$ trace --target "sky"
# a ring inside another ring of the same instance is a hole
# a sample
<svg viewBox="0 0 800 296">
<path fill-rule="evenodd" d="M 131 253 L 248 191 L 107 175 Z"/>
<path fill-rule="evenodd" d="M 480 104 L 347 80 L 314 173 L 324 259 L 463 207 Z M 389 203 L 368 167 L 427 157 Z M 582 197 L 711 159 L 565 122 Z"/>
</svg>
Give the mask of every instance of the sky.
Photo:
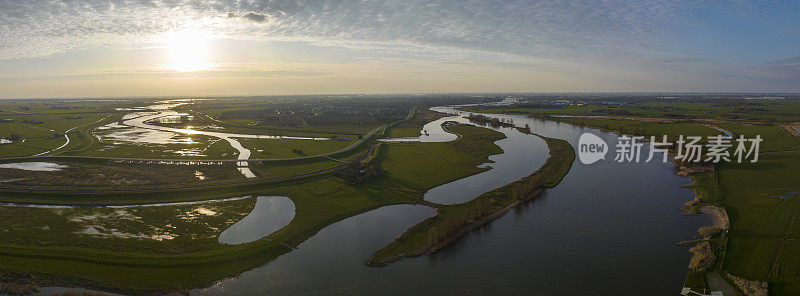
<svg viewBox="0 0 800 296">
<path fill-rule="evenodd" d="M 131 96 L 211 96 L 376 93 L 497 92 L 800 92 L 800 1 L 744 1 L 612 0 L 584 1 L 443 0 L 439 1 L 398 0 L 378 1 L 331 0 L 212 0 L 60 0 L 0 0 L 0 98 L 126 97 Z"/>
</svg>

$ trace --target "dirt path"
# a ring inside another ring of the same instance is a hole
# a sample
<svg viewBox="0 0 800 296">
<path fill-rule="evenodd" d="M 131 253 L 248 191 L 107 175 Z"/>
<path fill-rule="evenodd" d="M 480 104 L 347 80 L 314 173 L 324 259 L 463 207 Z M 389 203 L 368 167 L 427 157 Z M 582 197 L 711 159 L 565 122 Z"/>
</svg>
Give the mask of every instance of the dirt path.
<svg viewBox="0 0 800 296">
<path fill-rule="evenodd" d="M 743 296 L 737 289 L 730 284 L 726 279 L 716 272 L 706 273 L 706 278 L 711 291 L 722 291 L 724 296 Z"/>
</svg>

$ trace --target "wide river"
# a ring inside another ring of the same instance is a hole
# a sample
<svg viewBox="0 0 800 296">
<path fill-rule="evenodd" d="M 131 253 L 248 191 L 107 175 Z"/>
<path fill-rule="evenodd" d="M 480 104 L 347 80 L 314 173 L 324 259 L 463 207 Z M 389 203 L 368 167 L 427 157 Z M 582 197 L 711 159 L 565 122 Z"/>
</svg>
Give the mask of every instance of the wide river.
<svg viewBox="0 0 800 296">
<path fill-rule="evenodd" d="M 364 260 L 413 225 L 435 213 L 431 208 L 424 206 L 399 205 L 380 208 L 330 225 L 292 251 L 262 266 L 202 288 L 191 291 L 191 295 L 375 294 L 385 295 L 432 294 L 465 295 L 521 294 L 528 295 L 678 295 L 683 284 L 689 257 L 688 248 L 675 243 L 694 237 L 697 227 L 708 222 L 708 217 L 683 215 L 680 210 L 683 203 L 693 198 L 691 190 L 682 187 L 691 183 L 688 178 L 675 175 L 671 164 L 654 161 L 647 163 L 615 163 L 612 150 L 604 161 L 585 166 L 577 160 L 561 183 L 530 202 L 513 210 L 483 228 L 468 235 L 452 245 L 434 254 L 402 260 L 380 268 L 364 266 Z M 506 153 L 492 157 L 492 170 L 434 188 L 426 194 L 426 200 L 443 203 L 459 203 L 524 176 L 538 169 L 549 154 L 546 145 L 539 137 L 523 134 L 508 128 L 495 128 L 509 137 L 496 142 Z M 613 146 L 618 136 L 597 130 L 515 116 L 487 115 L 513 121 L 518 127 L 528 124 L 533 132 L 549 137 L 565 139 L 575 147 L 581 134 L 585 132 L 595 133 Z M 428 125 L 430 137 L 436 137 L 436 126 Z M 433 110 L 454 113 L 450 107 L 437 107 Z"/>
</svg>

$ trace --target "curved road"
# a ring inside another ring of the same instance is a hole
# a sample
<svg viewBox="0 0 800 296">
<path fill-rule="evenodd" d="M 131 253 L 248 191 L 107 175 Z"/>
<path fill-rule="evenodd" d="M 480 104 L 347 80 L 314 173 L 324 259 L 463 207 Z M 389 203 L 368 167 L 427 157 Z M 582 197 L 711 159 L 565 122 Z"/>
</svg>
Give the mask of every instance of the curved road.
<svg viewBox="0 0 800 296">
<path fill-rule="evenodd" d="M 89 125 L 94 124 L 108 118 L 109 117 L 113 115 L 107 115 L 107 116 L 100 119 L 96 121 L 89 123 L 77 126 L 74 127 L 69 129 L 64 132 L 64 136 L 66 140 L 66 142 L 62 145 L 54 149 L 40 153 L 29 156 L 30 157 L 40 156 L 46 154 L 59 150 L 64 147 L 65 147 L 70 143 L 70 139 L 68 135 L 72 130 Z"/>
<path fill-rule="evenodd" d="M 42 159 L 63 158 L 80 159 L 103 160 L 115 161 L 116 160 L 124 161 L 161 162 L 236 162 L 265 162 L 288 161 L 309 159 L 316 158 L 327 158 L 334 155 L 350 151 L 357 147 L 370 138 L 377 132 L 386 127 L 385 125 L 375 129 L 357 141 L 346 148 L 331 152 L 321 154 L 298 157 L 290 158 L 251 159 L 185 159 L 143 158 L 104 157 L 94 156 L 77 156 L 55 155 L 50 155 L 46 156 L 36 155 L 21 157 L 2 158 L 1 160 L 13 160 Z M 55 151 L 55 149 L 50 151 Z"/>
<path fill-rule="evenodd" d="M 323 169 L 282 177 L 263 179 L 248 180 L 244 182 L 238 181 L 230 183 L 205 185 L 193 185 L 192 189 L 209 188 L 231 185 L 238 185 L 264 183 L 271 183 L 294 180 L 337 172 L 348 165 L 354 162 L 358 162 L 370 157 L 374 154 L 377 147 L 382 144 L 378 143 L 372 145 L 363 153 L 354 158 L 331 167 Z M 178 190 L 182 188 L 161 188 L 157 189 L 141 189 L 133 191 L 129 190 L 117 191 L 108 191 L 104 193 L 121 192 L 150 192 L 170 190 Z M 20 206 L 41 205 L 43 204 L 29 203 L 22 202 L 20 203 L 7 204 L 5 205 Z M 64 192 L 60 190 L 53 189 L 51 190 L 38 190 L 35 192 Z M 22 189 L 10 190 L 8 191 L 31 191 L 26 188 Z M 73 191 L 70 193 L 82 193 L 82 191 Z M 228 161 L 238 161 L 236 160 L 225 160 Z"/>
<path fill-rule="evenodd" d="M 179 106 L 184 103 L 156 105 L 159 111 L 155 114 L 139 116 L 123 121 L 123 125 L 145 129 L 156 130 L 189 135 L 204 135 L 218 138 L 226 141 L 239 153 L 237 159 L 238 170 L 247 178 L 254 178 L 257 176 L 248 168 L 251 151 L 243 146 L 236 138 L 274 139 L 293 139 L 316 140 L 328 140 L 331 138 L 321 138 L 280 136 L 260 135 L 240 134 L 216 132 L 174 128 L 148 124 L 146 122 L 152 120 L 178 114 L 176 111 L 169 111 L 169 109 Z M 154 110 L 153 106 L 148 107 Z"/>
</svg>

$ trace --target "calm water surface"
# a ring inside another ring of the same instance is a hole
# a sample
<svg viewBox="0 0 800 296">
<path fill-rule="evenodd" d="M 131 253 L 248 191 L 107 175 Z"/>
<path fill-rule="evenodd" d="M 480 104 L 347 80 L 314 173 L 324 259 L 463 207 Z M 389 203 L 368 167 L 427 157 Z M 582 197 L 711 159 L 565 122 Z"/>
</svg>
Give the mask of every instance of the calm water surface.
<svg viewBox="0 0 800 296">
<path fill-rule="evenodd" d="M 407 205 L 384 207 L 329 226 L 291 252 L 263 266 L 205 288 L 192 291 L 192 295 L 280 294 L 380 294 L 405 295 L 409 294 L 480 295 L 502 294 L 549 295 L 676 295 L 682 286 L 689 258 L 687 247 L 677 246 L 677 242 L 694 237 L 696 227 L 708 222 L 707 216 L 684 216 L 679 209 L 683 203 L 693 198 L 690 190 L 682 187 L 690 183 L 690 179 L 673 174 L 673 165 L 659 162 L 641 163 L 616 163 L 608 160 L 585 166 L 576 160 L 571 170 L 558 186 L 435 254 L 402 260 L 381 268 L 363 266 L 365 259 L 412 225 L 433 214 L 431 208 Z M 496 142 L 513 157 L 513 161 L 498 161 L 490 165 L 502 175 L 536 171 L 548 154 L 547 147 L 533 136 L 523 135 Z M 521 126 L 528 124 L 533 132 L 549 137 L 565 139 L 575 147 L 582 132 L 595 133 L 613 146 L 618 136 L 596 130 L 514 116 L 503 116 Z M 450 202 L 462 202 L 509 182 L 497 177 L 497 184 L 481 179 L 483 190 L 467 187 L 460 180 L 436 188 L 443 201 L 451 195 Z"/>
<path fill-rule="evenodd" d="M 488 158 L 493 162 L 483 164 L 478 167 L 489 167 L 493 169 L 433 188 L 424 194 L 424 200 L 441 204 L 457 204 L 466 202 L 490 190 L 512 182 L 529 175 L 537 170 L 546 160 L 549 155 L 546 142 L 538 137 L 525 134 L 511 128 L 502 128 L 497 129 L 505 134 L 506 138 L 494 142 L 504 150 L 502 154 L 493 155 Z M 468 122 L 461 118 L 460 122 Z"/>
<path fill-rule="evenodd" d="M 67 165 L 63 165 L 55 163 L 47 162 L 20 162 L 18 163 L 10 163 L 0 164 L 0 168 L 10 169 L 14 169 L 30 171 L 59 171 L 68 167 Z"/>
<path fill-rule="evenodd" d="M 191 295 L 287 295 L 310 294 L 349 294 L 378 293 L 379 289 L 363 283 L 369 283 L 372 278 L 380 277 L 383 270 L 368 267 L 363 264 L 364 260 L 374 252 L 389 243 L 396 237 L 415 224 L 434 215 L 435 209 L 421 205 L 393 205 L 384 207 L 337 222 L 324 228 L 310 239 L 300 244 L 297 249 L 263 266 L 246 272 L 234 278 L 223 280 L 212 286 L 192 291 Z"/>
<path fill-rule="evenodd" d="M 288 197 L 280 196 L 258 196 L 253 209 L 250 213 L 241 220 L 232 225 L 221 233 L 218 239 L 219 242 L 225 244 L 240 244 L 254 241 L 266 236 L 282 228 L 290 223 L 295 214 L 295 205 Z"/>
</svg>

